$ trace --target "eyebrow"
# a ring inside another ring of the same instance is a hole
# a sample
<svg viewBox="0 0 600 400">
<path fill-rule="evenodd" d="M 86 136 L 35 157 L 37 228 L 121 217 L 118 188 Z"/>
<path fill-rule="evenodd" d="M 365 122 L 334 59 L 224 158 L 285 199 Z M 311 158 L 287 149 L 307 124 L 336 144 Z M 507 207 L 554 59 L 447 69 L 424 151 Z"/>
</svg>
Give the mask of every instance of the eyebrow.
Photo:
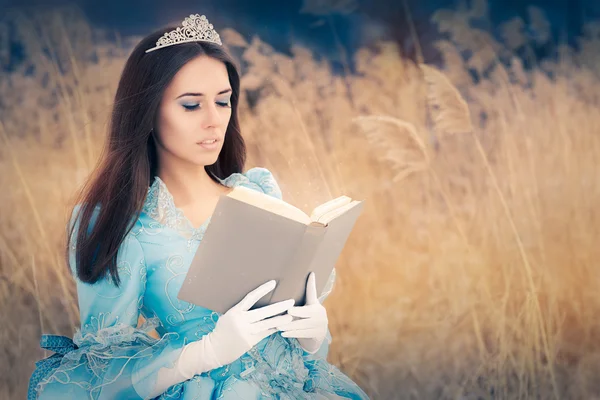
<svg viewBox="0 0 600 400">
<path fill-rule="evenodd" d="M 204 94 L 202 93 L 196 92 L 198 93 L 191 92 L 187 92 L 185 93 L 180 95 L 175 99 L 178 99 L 185 96 L 204 96 Z M 224 94 L 232 91 L 232 89 L 231 88 L 220 91 L 220 92 L 216 94 L 219 95 Z"/>
</svg>

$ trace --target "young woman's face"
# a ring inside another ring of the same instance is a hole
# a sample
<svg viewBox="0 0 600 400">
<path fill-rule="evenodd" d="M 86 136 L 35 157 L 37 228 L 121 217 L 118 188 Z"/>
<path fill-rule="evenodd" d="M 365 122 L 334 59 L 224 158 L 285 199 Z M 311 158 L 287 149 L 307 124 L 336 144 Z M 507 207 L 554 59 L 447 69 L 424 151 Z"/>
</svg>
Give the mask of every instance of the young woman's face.
<svg viewBox="0 0 600 400">
<path fill-rule="evenodd" d="M 211 165 L 215 163 L 222 147 L 226 130 L 232 113 L 231 104 L 231 88 L 226 67 L 223 63 L 207 56 L 199 56 L 189 62 L 179 70 L 166 90 L 160 104 L 155 135 L 157 142 L 159 157 L 177 158 L 198 165 Z M 213 140 L 217 141 L 211 144 Z"/>
</svg>

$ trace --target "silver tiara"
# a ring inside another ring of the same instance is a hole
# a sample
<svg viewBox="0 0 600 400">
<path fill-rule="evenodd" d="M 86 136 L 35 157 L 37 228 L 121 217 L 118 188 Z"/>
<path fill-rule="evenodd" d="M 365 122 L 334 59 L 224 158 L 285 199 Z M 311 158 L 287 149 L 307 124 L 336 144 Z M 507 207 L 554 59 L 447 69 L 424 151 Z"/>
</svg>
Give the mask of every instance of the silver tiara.
<svg viewBox="0 0 600 400">
<path fill-rule="evenodd" d="M 172 31 L 166 33 L 156 42 L 156 46 L 147 50 L 146 53 L 165 47 L 182 43 L 198 41 L 203 41 L 215 43 L 222 46 L 222 43 L 218 33 L 213 29 L 213 25 L 209 23 L 205 15 L 191 14 L 190 16 L 185 18 L 181 26 Z"/>
</svg>

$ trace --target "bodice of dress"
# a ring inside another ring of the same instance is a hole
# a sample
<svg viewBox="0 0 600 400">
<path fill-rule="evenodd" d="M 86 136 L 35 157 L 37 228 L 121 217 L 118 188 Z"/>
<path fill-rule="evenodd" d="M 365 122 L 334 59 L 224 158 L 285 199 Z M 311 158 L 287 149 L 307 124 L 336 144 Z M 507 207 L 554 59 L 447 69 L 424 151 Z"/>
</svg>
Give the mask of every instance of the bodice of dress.
<svg viewBox="0 0 600 400">
<path fill-rule="evenodd" d="M 188 340 L 195 340 L 212 330 L 219 314 L 207 309 L 179 300 L 177 296 L 195 253 L 210 222 L 210 217 L 197 229 L 175 204 L 174 199 L 164 182 L 157 175 L 149 188 L 142 212 L 132 232 L 141 244 L 145 257 L 147 271 L 146 286 L 141 312 L 149 318 L 155 317 L 161 321 L 160 333 L 177 331 L 186 335 Z M 242 185 L 281 199 L 281 192 L 268 170 L 261 168 L 253 168 L 244 174 L 235 173 L 224 179 L 218 179 L 223 185 L 231 188 Z"/>
</svg>

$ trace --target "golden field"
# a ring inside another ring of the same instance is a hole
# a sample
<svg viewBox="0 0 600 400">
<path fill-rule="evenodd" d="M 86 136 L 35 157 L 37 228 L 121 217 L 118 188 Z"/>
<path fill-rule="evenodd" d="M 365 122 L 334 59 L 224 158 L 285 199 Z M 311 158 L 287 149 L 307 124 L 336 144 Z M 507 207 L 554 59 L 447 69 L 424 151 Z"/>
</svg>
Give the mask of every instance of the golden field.
<svg viewBox="0 0 600 400">
<path fill-rule="evenodd" d="M 528 22 L 508 21 L 502 43 L 470 24 L 482 15 L 473 9 L 437 12 L 433 20 L 450 39 L 435 43 L 444 58 L 444 70 L 405 59 L 394 43 L 388 42 L 350 54 L 357 72 L 334 75 L 329 65 L 304 48 L 293 47 L 291 57 L 277 52 L 258 38 L 244 38 L 229 28 L 221 36 L 243 63 L 241 122 L 249 153 L 247 168 L 264 165 L 275 173 L 287 201 L 309 212 L 316 205 L 342 194 L 366 200 L 364 211 L 339 261 L 337 283 L 326 303 L 333 339 L 328 360 L 354 379 L 374 399 L 600 399 L 600 245 L 600 128 L 599 94 L 600 25 L 588 25 L 577 52 L 561 45 L 558 61 L 532 59 L 534 42 L 516 29 L 527 22 L 542 31 L 547 24 L 539 12 Z M 111 38 L 94 30 L 76 10 L 66 9 L 24 17 L 15 11 L 8 19 L 23 47 L 24 61 L 16 70 L 0 75 L 0 262 L 0 399 L 24 398 L 33 363 L 44 355 L 38 344 L 41 332 L 71 336 L 78 319 L 76 292 L 62 255 L 68 211 L 77 189 L 96 164 L 102 148 L 113 96 L 128 50 L 139 38 Z M 518 50 L 535 66 L 527 71 L 513 54 Z M 6 64 L 10 55 L 0 47 L 0 59 Z M 470 49 L 468 59 L 459 49 Z"/>
</svg>

